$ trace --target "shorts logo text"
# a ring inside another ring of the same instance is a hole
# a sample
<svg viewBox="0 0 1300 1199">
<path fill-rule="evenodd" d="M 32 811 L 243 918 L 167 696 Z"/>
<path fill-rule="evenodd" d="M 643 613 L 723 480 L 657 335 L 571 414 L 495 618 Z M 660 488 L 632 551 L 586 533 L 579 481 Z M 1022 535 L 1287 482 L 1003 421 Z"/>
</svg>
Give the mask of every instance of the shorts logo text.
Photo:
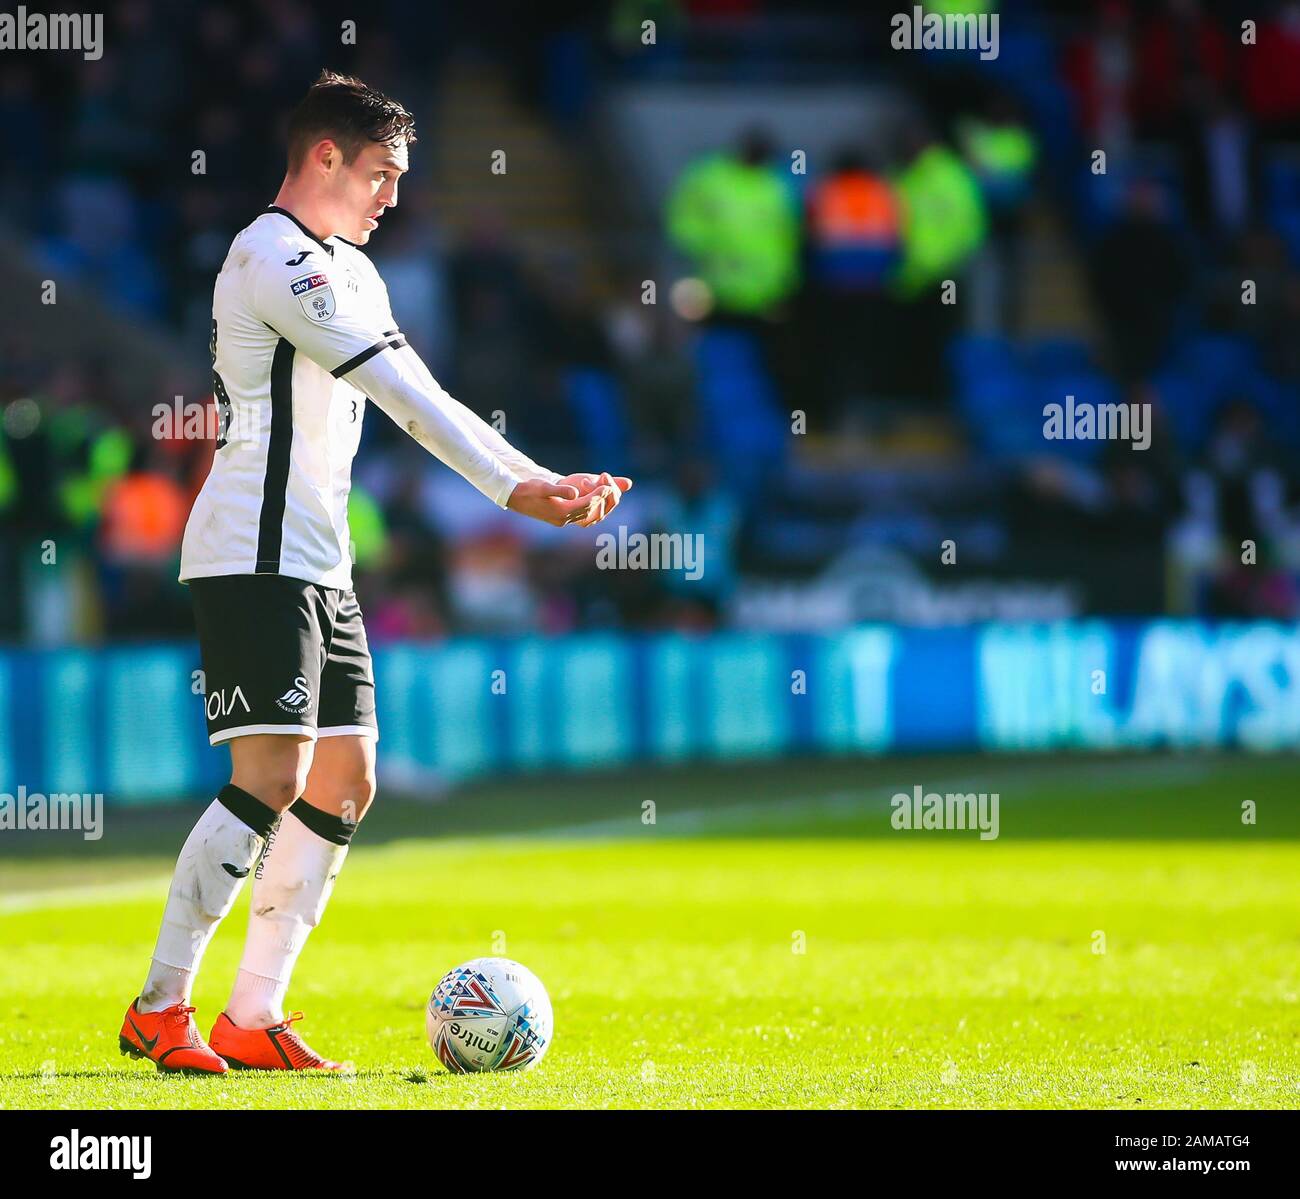
<svg viewBox="0 0 1300 1199">
<path fill-rule="evenodd" d="M 205 703 L 207 718 L 212 720 L 229 715 L 235 708 L 236 703 L 241 704 L 245 713 L 250 713 L 251 709 L 239 686 L 236 686 L 227 700 L 225 689 L 208 694 Z"/>
</svg>

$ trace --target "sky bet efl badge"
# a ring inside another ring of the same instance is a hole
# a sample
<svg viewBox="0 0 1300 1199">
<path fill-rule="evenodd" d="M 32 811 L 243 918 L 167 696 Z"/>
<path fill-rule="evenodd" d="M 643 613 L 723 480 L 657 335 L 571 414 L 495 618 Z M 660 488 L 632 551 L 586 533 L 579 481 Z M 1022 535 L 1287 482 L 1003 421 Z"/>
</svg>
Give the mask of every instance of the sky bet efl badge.
<svg viewBox="0 0 1300 1199">
<path fill-rule="evenodd" d="M 307 317 L 315 321 L 324 321 L 331 318 L 335 311 L 335 300 L 331 285 L 324 274 L 314 273 L 302 276 L 292 281 L 291 288 L 294 295 L 298 299 Z"/>
</svg>

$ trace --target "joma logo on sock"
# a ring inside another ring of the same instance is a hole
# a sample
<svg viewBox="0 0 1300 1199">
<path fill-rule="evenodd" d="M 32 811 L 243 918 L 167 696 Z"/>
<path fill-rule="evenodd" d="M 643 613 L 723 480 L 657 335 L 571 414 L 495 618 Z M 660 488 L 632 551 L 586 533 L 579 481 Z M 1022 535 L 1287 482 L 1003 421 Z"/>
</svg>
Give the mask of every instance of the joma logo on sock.
<svg viewBox="0 0 1300 1199">
<path fill-rule="evenodd" d="M 69 1136 L 56 1136 L 50 1141 L 51 1149 L 50 1166 L 52 1170 L 105 1170 L 130 1171 L 134 1179 L 148 1179 L 151 1175 L 151 1136 L 101 1136 L 80 1134 L 78 1129 L 73 1128 Z"/>
</svg>

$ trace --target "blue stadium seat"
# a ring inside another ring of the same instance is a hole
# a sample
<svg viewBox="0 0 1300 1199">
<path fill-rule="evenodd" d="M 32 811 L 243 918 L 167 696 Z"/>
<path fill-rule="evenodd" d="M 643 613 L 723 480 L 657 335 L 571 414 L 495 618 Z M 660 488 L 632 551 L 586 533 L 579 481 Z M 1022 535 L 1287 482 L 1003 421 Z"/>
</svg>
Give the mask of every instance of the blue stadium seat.
<svg viewBox="0 0 1300 1199">
<path fill-rule="evenodd" d="M 1184 452 L 1195 455 L 1203 448 L 1210 432 L 1214 412 L 1218 404 L 1217 391 L 1204 379 L 1183 369 L 1171 368 L 1158 375 L 1154 383 L 1176 439 Z"/>
<path fill-rule="evenodd" d="M 703 329 L 696 341 L 697 389 L 704 442 L 723 464 L 729 477 L 743 492 L 752 489 L 766 469 L 779 463 L 786 449 L 788 427 L 779 410 L 775 389 L 763 362 L 760 347 L 754 336 L 742 330 L 728 329 Z"/>
<path fill-rule="evenodd" d="M 1272 223 L 1285 243 L 1293 266 L 1300 265 L 1300 202 L 1289 206 L 1274 209 L 1271 215 Z"/>
<path fill-rule="evenodd" d="M 965 334 L 953 339 L 948 348 L 948 360 L 959 389 L 977 382 L 982 375 L 1013 372 L 1019 370 L 1019 358 L 1016 350 L 1008 339 L 997 335 Z"/>
<path fill-rule="evenodd" d="M 1189 339 L 1176 349 L 1172 357 L 1177 369 L 1202 380 L 1215 392 L 1239 390 L 1245 381 L 1259 370 L 1258 354 L 1254 346 L 1246 338 L 1225 333 L 1202 333 Z"/>
<path fill-rule="evenodd" d="M 629 429 L 620 390 L 614 378 L 606 372 L 595 368 L 576 368 L 566 372 L 564 383 L 566 397 L 584 437 L 592 461 L 601 464 L 601 469 L 622 473 L 630 468 L 629 453 Z"/>
<path fill-rule="evenodd" d="M 1028 359 L 1031 370 L 1040 375 L 1063 374 L 1069 372 L 1082 372 L 1090 370 L 1093 366 L 1092 353 L 1086 342 L 1076 336 L 1062 335 L 1041 337 L 1029 345 Z"/>
<path fill-rule="evenodd" d="M 959 393 L 958 402 L 973 440 L 986 454 L 998 459 L 1013 459 L 1041 452 L 1043 447 L 1041 404 L 1036 402 L 1035 392 L 1027 375 L 1016 369 L 998 369 L 973 376 Z"/>
<path fill-rule="evenodd" d="M 1264 189 L 1268 208 L 1272 211 L 1300 207 L 1300 161 L 1289 155 L 1273 155 L 1264 165 Z"/>
<path fill-rule="evenodd" d="M 1037 383 L 1036 389 L 1041 402 L 1039 406 L 1039 419 L 1042 420 L 1042 407 L 1050 403 L 1068 404 L 1067 397 L 1073 395 L 1077 404 L 1104 405 L 1117 404 L 1124 398 L 1114 383 L 1099 372 L 1086 368 L 1057 372 L 1042 376 Z M 1098 439 L 1062 439 L 1042 442 L 1045 452 L 1081 463 L 1093 462 L 1101 455 L 1106 443 Z"/>
<path fill-rule="evenodd" d="M 1280 441 L 1294 450 L 1300 450 L 1300 395 L 1295 384 L 1288 384 L 1259 372 L 1249 382 L 1246 390 L 1248 396 L 1257 406 L 1267 426 L 1270 438 Z"/>
</svg>

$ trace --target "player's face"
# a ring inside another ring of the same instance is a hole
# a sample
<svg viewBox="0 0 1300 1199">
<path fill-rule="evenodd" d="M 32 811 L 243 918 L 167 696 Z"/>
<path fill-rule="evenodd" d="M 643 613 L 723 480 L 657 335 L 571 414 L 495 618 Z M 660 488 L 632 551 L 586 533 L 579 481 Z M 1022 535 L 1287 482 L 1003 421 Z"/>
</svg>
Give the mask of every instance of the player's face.
<svg viewBox="0 0 1300 1199">
<path fill-rule="evenodd" d="M 366 146 L 352 163 L 345 165 L 340 173 L 336 207 L 339 231 L 344 238 L 356 244 L 365 244 L 385 210 L 397 204 L 398 179 L 408 168 L 408 152 L 405 146 L 393 147 L 375 143 Z"/>
</svg>

